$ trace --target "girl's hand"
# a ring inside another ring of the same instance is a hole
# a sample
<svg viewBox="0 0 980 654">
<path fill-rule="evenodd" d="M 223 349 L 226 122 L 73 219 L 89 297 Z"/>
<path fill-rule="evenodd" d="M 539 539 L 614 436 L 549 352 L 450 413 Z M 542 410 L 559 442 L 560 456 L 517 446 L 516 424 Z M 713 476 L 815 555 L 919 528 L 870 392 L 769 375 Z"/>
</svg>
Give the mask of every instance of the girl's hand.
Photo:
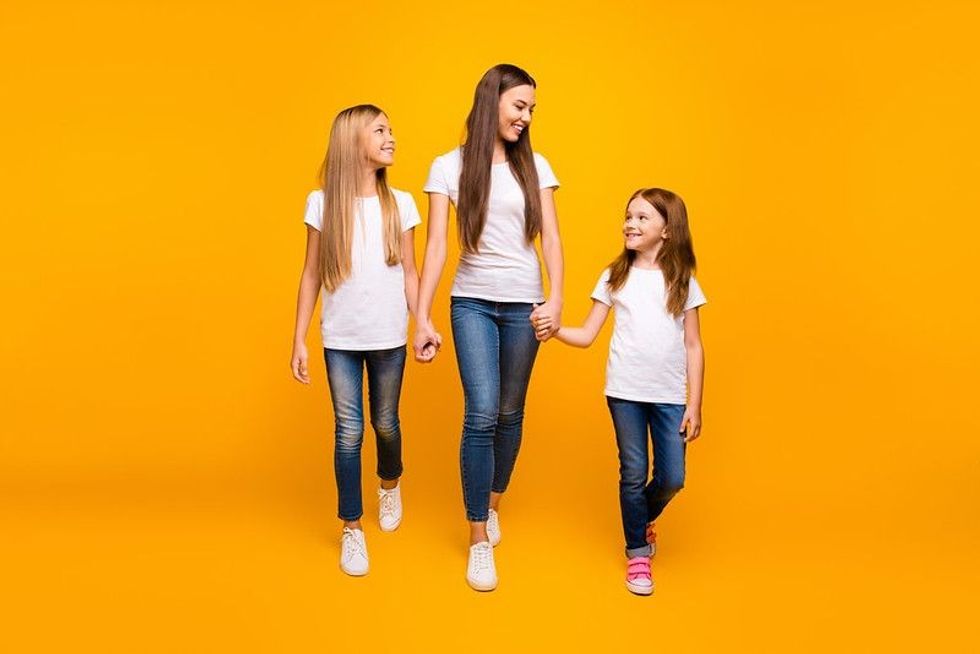
<svg viewBox="0 0 980 654">
<path fill-rule="evenodd" d="M 685 434 L 684 443 L 690 443 L 699 437 L 701 429 L 701 422 L 700 409 L 697 407 L 688 407 L 683 416 L 680 431 L 680 433 Z"/>
<path fill-rule="evenodd" d="M 550 299 L 541 305 L 535 304 L 530 317 L 532 323 L 535 327 L 535 332 L 537 340 L 544 342 L 550 339 L 557 332 L 560 327 L 561 321 L 561 304 Z"/>
<path fill-rule="evenodd" d="M 546 341 L 553 333 L 557 333 L 557 329 L 552 330 L 553 325 L 550 316 L 535 313 L 531 314 L 529 319 L 534 327 L 536 339 L 539 341 Z"/>
<path fill-rule="evenodd" d="M 294 344 L 291 357 L 290 368 L 295 379 L 300 382 L 306 384 L 310 384 L 310 379 L 308 369 L 308 353 L 306 343 L 299 342 Z"/>
<path fill-rule="evenodd" d="M 429 321 L 429 323 L 418 325 L 413 343 L 413 348 L 416 361 L 423 363 L 428 363 L 432 361 L 441 347 L 442 338 Z"/>
</svg>

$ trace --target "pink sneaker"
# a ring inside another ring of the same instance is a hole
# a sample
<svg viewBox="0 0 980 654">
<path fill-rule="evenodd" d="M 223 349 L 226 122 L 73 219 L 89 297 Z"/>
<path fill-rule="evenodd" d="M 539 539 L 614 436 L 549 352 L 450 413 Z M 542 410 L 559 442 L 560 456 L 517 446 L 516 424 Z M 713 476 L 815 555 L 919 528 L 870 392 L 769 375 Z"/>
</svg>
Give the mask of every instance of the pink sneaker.
<svg viewBox="0 0 980 654">
<path fill-rule="evenodd" d="M 629 559 L 627 565 L 626 585 L 629 590 L 635 594 L 642 595 L 648 595 L 652 594 L 654 586 L 651 573 L 650 560 L 646 555 Z"/>
</svg>

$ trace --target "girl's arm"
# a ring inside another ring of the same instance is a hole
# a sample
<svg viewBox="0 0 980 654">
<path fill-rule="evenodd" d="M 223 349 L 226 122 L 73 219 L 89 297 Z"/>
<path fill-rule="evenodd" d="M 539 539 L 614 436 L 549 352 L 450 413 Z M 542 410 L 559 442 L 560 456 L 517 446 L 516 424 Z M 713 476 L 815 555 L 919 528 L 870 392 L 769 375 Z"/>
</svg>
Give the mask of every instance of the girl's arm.
<svg viewBox="0 0 980 654">
<path fill-rule="evenodd" d="M 684 312 L 684 340 L 686 352 L 687 381 L 688 389 L 688 401 L 681 427 L 681 432 L 685 434 L 685 442 L 690 442 L 699 437 L 701 429 L 701 409 L 704 373 L 704 354 L 700 334 L 698 309 L 694 308 Z"/>
<path fill-rule="evenodd" d="M 541 244 L 543 257 L 549 280 L 549 295 L 547 301 L 535 309 L 535 313 L 539 316 L 547 316 L 553 328 L 537 338 L 543 341 L 553 337 L 561 324 L 561 314 L 563 303 L 563 278 L 564 272 L 562 248 L 555 205 L 553 188 L 545 188 L 540 191 L 542 214 Z"/>
<path fill-rule="evenodd" d="M 290 366 L 294 378 L 305 384 L 310 384 L 308 368 L 308 353 L 305 340 L 315 307 L 321 282 L 319 272 L 319 254 L 320 232 L 311 226 L 307 225 L 307 242 L 305 260 L 298 291 L 294 338 Z"/>
<path fill-rule="evenodd" d="M 403 232 L 401 239 L 401 256 L 404 275 L 405 287 L 405 294 L 409 311 L 413 318 L 417 318 L 416 310 L 418 301 L 419 279 L 415 258 L 414 235 L 415 230 L 414 227 Z"/>
<path fill-rule="evenodd" d="M 594 299 L 591 309 L 584 322 L 582 327 L 573 327 L 561 326 L 554 331 L 547 318 L 539 318 L 539 322 L 536 326 L 536 330 L 539 334 L 543 332 L 552 331 L 559 341 L 572 346 L 584 348 L 588 347 L 593 343 L 606 320 L 609 312 L 609 306 Z"/>
<path fill-rule="evenodd" d="M 449 196 L 432 192 L 428 193 L 429 202 L 426 247 L 419 286 L 416 320 L 416 333 L 413 343 L 416 360 L 423 362 L 430 362 L 441 345 L 441 338 L 431 321 L 431 308 L 433 299 L 446 259 L 449 206 Z"/>
</svg>

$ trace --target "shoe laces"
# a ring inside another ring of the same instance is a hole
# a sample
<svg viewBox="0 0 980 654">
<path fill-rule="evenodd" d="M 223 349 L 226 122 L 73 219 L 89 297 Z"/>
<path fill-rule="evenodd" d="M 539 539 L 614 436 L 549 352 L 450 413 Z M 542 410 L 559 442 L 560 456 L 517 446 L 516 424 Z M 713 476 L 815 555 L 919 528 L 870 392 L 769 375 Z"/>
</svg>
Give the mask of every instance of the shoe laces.
<svg viewBox="0 0 980 654">
<path fill-rule="evenodd" d="M 345 558 L 349 561 L 359 554 L 365 558 L 367 557 L 362 541 L 355 533 L 352 529 L 345 527 L 342 534 L 342 548 L 345 553 Z"/>
<path fill-rule="evenodd" d="M 478 574 L 491 569 L 492 559 L 492 547 L 489 546 L 489 543 L 481 543 L 472 550 L 474 572 Z"/>
<path fill-rule="evenodd" d="M 383 517 L 393 517 L 395 512 L 395 503 L 394 494 L 390 491 L 383 489 L 379 489 L 379 494 L 380 512 Z"/>
</svg>

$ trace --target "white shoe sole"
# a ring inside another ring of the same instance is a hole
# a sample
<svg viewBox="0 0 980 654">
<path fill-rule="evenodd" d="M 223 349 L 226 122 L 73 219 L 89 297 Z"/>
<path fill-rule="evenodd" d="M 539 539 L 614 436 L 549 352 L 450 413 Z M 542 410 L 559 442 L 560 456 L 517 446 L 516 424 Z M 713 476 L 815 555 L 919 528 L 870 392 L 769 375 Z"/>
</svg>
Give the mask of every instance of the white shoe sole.
<svg viewBox="0 0 980 654">
<path fill-rule="evenodd" d="M 491 584 L 479 584 L 473 580 L 467 577 L 467 582 L 470 587 L 474 590 L 482 592 L 486 592 L 493 591 L 497 585 L 496 581 Z"/>
<path fill-rule="evenodd" d="M 626 586 L 629 591 L 637 595 L 643 595 L 641 596 L 651 595 L 653 592 L 653 586 L 638 585 L 628 581 L 626 581 Z"/>
<path fill-rule="evenodd" d="M 341 565 L 340 567 L 342 571 L 349 576 L 357 577 L 364 576 L 368 574 L 368 570 L 360 571 L 355 571 L 349 570 L 345 568 Z"/>
</svg>

